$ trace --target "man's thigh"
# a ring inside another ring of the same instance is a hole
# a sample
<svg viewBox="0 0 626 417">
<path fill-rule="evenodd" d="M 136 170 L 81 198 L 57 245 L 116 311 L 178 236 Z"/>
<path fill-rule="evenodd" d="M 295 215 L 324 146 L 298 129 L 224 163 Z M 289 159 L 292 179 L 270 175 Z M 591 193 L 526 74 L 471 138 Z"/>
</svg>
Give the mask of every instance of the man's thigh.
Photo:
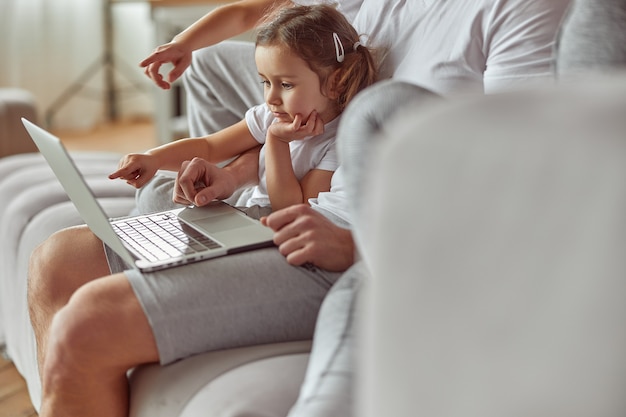
<svg viewBox="0 0 626 417">
<path fill-rule="evenodd" d="M 154 362 L 158 361 L 158 352 L 149 322 L 134 291 L 127 278 L 122 272 L 89 282 L 78 289 L 73 295 L 68 304 L 59 311 L 53 321 L 50 333 L 50 345 L 60 347 L 73 356 L 72 361 L 96 368 L 105 368 L 118 367 L 122 369 L 129 368 L 141 363 Z M 74 349 L 67 349 L 71 346 L 77 347 Z M 58 349 L 52 351 L 58 355 Z M 62 343 L 55 343 L 58 339 Z"/>
<path fill-rule="evenodd" d="M 162 364 L 198 353 L 241 346 L 310 339 L 313 333 L 318 312 L 323 299 L 340 274 L 328 272 L 312 266 L 300 267 L 289 265 L 276 248 L 267 248 L 232 255 L 156 272 L 142 274 L 132 269 L 125 272 L 152 328 Z"/>
</svg>

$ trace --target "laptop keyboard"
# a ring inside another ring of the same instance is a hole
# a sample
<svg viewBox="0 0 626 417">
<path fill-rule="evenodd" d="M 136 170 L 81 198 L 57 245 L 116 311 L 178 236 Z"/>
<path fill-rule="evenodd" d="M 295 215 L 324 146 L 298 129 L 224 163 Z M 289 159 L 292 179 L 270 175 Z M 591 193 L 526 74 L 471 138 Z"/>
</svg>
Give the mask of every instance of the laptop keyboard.
<svg viewBox="0 0 626 417">
<path fill-rule="evenodd" d="M 115 231 L 124 242 L 151 261 L 157 261 L 205 251 L 222 247 L 222 245 L 181 222 L 177 218 L 174 213 L 162 213 L 155 215 L 130 219 L 112 224 Z"/>
</svg>

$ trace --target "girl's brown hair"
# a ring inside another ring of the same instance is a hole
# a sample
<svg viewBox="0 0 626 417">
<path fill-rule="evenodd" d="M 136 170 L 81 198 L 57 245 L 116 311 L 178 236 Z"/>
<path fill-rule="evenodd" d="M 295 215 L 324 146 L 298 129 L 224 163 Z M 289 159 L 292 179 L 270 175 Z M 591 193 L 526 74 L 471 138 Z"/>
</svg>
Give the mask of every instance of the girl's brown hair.
<svg viewBox="0 0 626 417">
<path fill-rule="evenodd" d="M 337 70 L 337 75 L 333 81 L 338 95 L 337 103 L 339 111 L 343 111 L 348 102 L 360 91 L 376 81 L 378 73 L 374 58 L 370 50 L 359 42 L 359 34 L 340 12 L 330 5 L 315 5 L 313 6 L 298 6 L 281 8 L 270 14 L 257 30 L 256 46 L 285 46 L 304 60 L 319 77 L 322 88 L 327 85 L 328 77 Z"/>
</svg>

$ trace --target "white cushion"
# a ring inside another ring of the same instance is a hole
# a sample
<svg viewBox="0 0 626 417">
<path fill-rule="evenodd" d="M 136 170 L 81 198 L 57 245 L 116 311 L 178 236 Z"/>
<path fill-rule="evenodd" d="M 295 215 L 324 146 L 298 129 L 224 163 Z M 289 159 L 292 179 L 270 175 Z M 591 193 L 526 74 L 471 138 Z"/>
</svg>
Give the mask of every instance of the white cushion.
<svg viewBox="0 0 626 417">
<path fill-rule="evenodd" d="M 285 415 L 296 399 L 300 385 L 303 379 L 311 343 L 310 341 L 303 341 L 253 346 L 205 353 L 165 366 L 155 364 L 138 367 L 131 374 L 131 404 L 130 417 L 160 417 L 209 415 L 214 416 L 247 415 L 253 414 L 236 414 L 234 410 L 248 409 L 264 416 Z M 280 409 L 283 414 L 276 414 Z"/>
<path fill-rule="evenodd" d="M 626 379 L 626 270 L 623 263 L 626 238 L 626 76 L 605 79 L 596 75 L 554 89 L 547 87 L 541 92 L 485 97 L 445 105 L 420 116 L 397 120 L 373 167 L 371 192 L 365 198 L 372 208 L 366 216 L 371 226 L 363 242 L 365 257 L 371 261 L 373 278 L 365 293 L 365 318 L 361 324 L 365 352 L 361 362 L 363 383 L 359 390 L 359 416 L 499 417 L 504 416 L 613 416 L 626 414 L 623 392 Z"/>
</svg>

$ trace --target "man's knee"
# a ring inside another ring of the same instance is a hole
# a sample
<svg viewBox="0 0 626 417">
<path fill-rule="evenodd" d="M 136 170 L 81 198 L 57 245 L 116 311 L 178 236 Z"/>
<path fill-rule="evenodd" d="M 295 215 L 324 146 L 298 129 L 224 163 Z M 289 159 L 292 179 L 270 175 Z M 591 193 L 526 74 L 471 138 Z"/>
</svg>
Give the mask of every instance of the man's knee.
<svg viewBox="0 0 626 417">
<path fill-rule="evenodd" d="M 115 339 L 106 330 L 111 327 L 105 325 L 109 318 L 102 313 L 102 309 L 93 307 L 102 302 L 101 297 L 87 286 L 82 287 L 73 294 L 69 302 L 55 313 L 50 324 L 44 372 L 44 379 L 49 372 L 57 376 L 66 372 L 74 372 L 78 369 L 109 367 L 105 364 L 111 358 L 106 353 Z M 110 321 L 117 321 L 113 316 Z"/>
<path fill-rule="evenodd" d="M 100 275 L 106 275 L 109 271 L 104 254 L 102 243 L 87 227 L 81 226 L 61 230 L 53 234 L 36 248 L 31 255 L 29 263 L 28 286 L 28 301 L 32 308 L 46 307 L 59 308 L 66 303 L 73 292 L 84 283 Z"/>
<path fill-rule="evenodd" d="M 98 343 L 102 343 L 102 338 L 97 337 L 98 333 L 91 320 L 72 307 L 65 306 L 55 314 L 49 329 L 49 333 L 41 375 L 44 390 L 57 390 L 68 382 L 80 379 L 87 380 L 100 372 L 103 368 L 101 360 L 106 359 L 106 355 L 98 354 L 95 349 Z M 99 345 L 98 349 L 103 348 Z"/>
<path fill-rule="evenodd" d="M 29 269 L 31 272 L 41 272 L 49 270 L 49 266 L 52 266 L 56 259 L 52 254 L 54 252 L 54 248 L 58 246 L 58 232 L 57 232 L 41 243 L 32 251 L 30 258 Z"/>
<path fill-rule="evenodd" d="M 57 273 L 63 266 L 67 268 L 69 260 L 64 260 L 60 254 L 65 246 L 66 240 L 69 238 L 67 229 L 55 233 L 42 243 L 35 248 L 30 257 L 28 279 L 28 297 L 30 306 L 35 306 L 50 303 L 54 297 L 55 289 L 59 289 L 54 284 Z"/>
<path fill-rule="evenodd" d="M 138 190 L 136 196 L 137 211 L 140 213 L 150 213 L 168 210 L 176 208 L 181 206 L 173 202 L 172 198 L 174 189 L 175 181 L 173 177 L 157 174 L 143 187 Z"/>
<path fill-rule="evenodd" d="M 88 348 L 89 337 L 92 333 L 89 329 L 88 321 L 81 314 L 74 315 L 74 309 L 66 306 L 60 309 L 55 315 L 51 322 L 48 343 L 46 359 L 46 370 L 58 368 L 60 363 L 65 365 L 61 369 L 71 369 L 81 362 L 81 358 L 86 358 L 89 347 Z"/>
</svg>

